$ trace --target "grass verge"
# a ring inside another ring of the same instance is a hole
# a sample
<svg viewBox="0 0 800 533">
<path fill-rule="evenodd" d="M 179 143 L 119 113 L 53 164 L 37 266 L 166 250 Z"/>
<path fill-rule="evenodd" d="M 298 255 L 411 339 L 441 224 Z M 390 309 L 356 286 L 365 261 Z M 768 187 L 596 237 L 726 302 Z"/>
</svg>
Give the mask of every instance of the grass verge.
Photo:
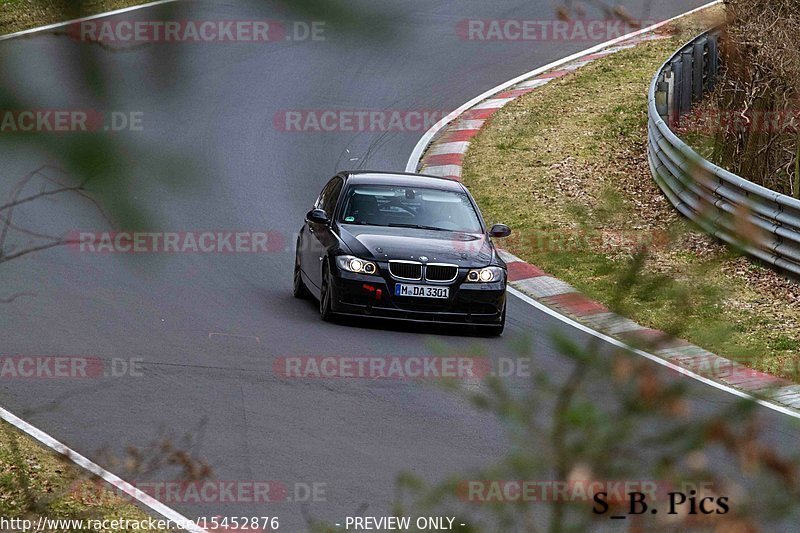
<svg viewBox="0 0 800 533">
<path fill-rule="evenodd" d="M 97 484 L 89 480 L 87 474 L 60 455 L 46 449 L 5 422 L 0 422 L 0 489 L 0 517 L 32 520 L 35 524 L 39 517 L 52 519 L 133 520 L 146 522 L 148 515 L 128 501 L 105 489 L 99 489 Z M 81 531 L 94 531 L 85 529 Z"/>
<path fill-rule="evenodd" d="M 141 4 L 148 3 L 153 0 L 84 0 L 80 1 L 70 0 L 0 0 L 0 36 L 36 27 L 96 14 Z"/>
<path fill-rule="evenodd" d="M 517 234 L 505 244 L 511 252 L 577 287 L 580 291 L 644 325 L 668 331 L 720 355 L 760 370 L 797 380 L 800 349 L 800 286 L 738 255 L 691 226 L 677 214 L 652 179 L 646 158 L 647 90 L 656 70 L 676 49 L 721 18 L 721 7 L 679 21 L 668 28 L 670 38 L 646 43 L 595 62 L 518 99 L 493 116 L 479 136 L 471 143 L 465 162 L 463 176 L 489 221 L 509 223 Z M 639 282 L 621 298 L 615 297 L 640 244 L 651 243 Z"/>
</svg>

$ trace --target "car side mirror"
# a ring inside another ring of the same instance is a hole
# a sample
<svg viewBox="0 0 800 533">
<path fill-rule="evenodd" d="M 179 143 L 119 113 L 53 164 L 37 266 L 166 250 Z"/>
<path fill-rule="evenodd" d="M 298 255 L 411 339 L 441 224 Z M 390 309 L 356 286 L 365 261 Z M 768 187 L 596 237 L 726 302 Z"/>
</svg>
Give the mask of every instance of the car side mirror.
<svg viewBox="0 0 800 533">
<path fill-rule="evenodd" d="M 327 213 L 321 209 L 313 209 L 308 212 L 305 219 L 309 222 L 326 225 L 330 223 Z"/>
<path fill-rule="evenodd" d="M 497 238 L 503 238 L 507 237 L 511 235 L 511 229 L 507 225 L 503 224 L 495 224 L 490 231 L 490 236 Z"/>
</svg>

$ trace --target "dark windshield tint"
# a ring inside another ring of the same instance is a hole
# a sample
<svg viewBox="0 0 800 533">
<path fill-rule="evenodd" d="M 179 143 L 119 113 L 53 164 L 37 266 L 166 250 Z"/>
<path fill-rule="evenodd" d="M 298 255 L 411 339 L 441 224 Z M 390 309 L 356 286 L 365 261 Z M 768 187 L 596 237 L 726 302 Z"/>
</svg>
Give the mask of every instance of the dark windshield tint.
<svg viewBox="0 0 800 533">
<path fill-rule="evenodd" d="M 466 193 L 426 188 L 409 188 L 379 185 L 359 185 L 348 189 L 340 222 L 351 224 L 392 227 L 414 227 L 422 229 L 476 233 L 482 232 L 479 218 L 469 198 Z"/>
</svg>

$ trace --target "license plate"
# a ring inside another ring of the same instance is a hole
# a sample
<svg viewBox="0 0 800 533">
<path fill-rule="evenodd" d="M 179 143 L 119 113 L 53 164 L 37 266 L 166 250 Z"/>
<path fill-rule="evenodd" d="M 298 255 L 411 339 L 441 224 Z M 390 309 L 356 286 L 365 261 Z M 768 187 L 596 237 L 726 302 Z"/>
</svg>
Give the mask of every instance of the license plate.
<svg viewBox="0 0 800 533">
<path fill-rule="evenodd" d="M 395 296 L 428 298 L 441 299 L 447 299 L 449 296 L 449 287 L 441 287 L 417 285 L 395 284 Z"/>
</svg>

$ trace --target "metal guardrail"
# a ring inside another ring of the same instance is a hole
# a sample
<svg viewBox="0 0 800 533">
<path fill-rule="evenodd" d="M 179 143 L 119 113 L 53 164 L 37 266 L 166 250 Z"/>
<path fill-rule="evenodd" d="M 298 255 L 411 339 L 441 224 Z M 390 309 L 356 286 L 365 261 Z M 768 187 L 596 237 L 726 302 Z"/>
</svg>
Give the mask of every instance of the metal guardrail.
<svg viewBox="0 0 800 533">
<path fill-rule="evenodd" d="M 648 157 L 653 177 L 673 205 L 684 215 L 712 235 L 771 265 L 800 276 L 800 200 L 767 189 L 721 168 L 703 158 L 676 136 L 669 126 L 691 110 L 692 103 L 714 88 L 719 67 L 718 33 L 711 31 L 701 35 L 676 52 L 661 68 L 653 80 L 648 93 Z"/>
</svg>

